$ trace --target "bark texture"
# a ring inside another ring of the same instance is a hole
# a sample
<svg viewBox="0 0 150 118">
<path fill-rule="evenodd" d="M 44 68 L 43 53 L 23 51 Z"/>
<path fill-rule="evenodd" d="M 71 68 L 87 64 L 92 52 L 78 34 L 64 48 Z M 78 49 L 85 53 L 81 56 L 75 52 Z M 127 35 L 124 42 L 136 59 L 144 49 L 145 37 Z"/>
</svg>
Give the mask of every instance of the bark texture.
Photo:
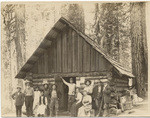
<svg viewBox="0 0 150 118">
<path fill-rule="evenodd" d="M 147 89 L 146 84 L 148 81 L 148 70 L 147 53 L 148 55 L 147 48 L 146 35 L 145 14 L 145 3 L 131 3 L 131 30 L 132 52 L 132 67 L 133 73 L 135 76 L 135 83 L 138 95 L 141 97 L 145 97 L 146 87 Z"/>
</svg>

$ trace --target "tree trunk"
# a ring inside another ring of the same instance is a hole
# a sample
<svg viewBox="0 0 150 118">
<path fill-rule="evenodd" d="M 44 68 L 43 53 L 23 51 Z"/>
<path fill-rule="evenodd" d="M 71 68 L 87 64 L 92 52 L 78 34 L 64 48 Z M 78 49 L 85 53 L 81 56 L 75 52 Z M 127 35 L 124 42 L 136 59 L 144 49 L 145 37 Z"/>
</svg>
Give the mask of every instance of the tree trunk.
<svg viewBox="0 0 150 118">
<path fill-rule="evenodd" d="M 66 4 L 62 6 L 61 15 L 67 19 L 69 21 L 80 31 L 84 33 L 85 31 L 85 27 L 84 14 L 82 6 L 78 4 Z"/>
<path fill-rule="evenodd" d="M 131 44 L 132 50 L 132 67 L 133 73 L 135 76 L 135 88 L 136 86 L 138 96 L 143 97 L 145 96 L 145 90 L 146 86 L 145 84 L 147 81 L 148 72 L 147 54 L 147 50 L 146 35 L 145 14 L 145 3 L 131 3 L 131 36 L 132 46 Z"/>
</svg>

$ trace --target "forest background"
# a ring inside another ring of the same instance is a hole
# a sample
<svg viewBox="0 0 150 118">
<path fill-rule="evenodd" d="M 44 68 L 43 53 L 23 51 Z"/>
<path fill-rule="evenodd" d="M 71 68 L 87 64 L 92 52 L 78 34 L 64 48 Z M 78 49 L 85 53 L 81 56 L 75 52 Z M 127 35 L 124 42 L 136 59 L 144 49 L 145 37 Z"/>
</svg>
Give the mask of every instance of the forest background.
<svg viewBox="0 0 150 118">
<path fill-rule="evenodd" d="M 45 36 L 60 17 L 63 17 L 70 21 L 77 29 L 86 34 L 98 43 L 102 48 L 104 52 L 108 54 L 122 65 L 129 70 L 131 70 L 136 77 L 135 80 L 136 88 L 138 92 L 138 96 L 144 97 L 146 93 L 145 89 L 148 84 L 148 44 L 147 40 L 150 39 L 150 24 L 148 20 L 150 16 L 150 2 L 141 2 L 105 3 L 98 3 L 82 2 L 78 3 L 64 2 L 52 3 L 17 3 L 13 4 L 7 3 L 2 3 L 1 14 L 1 32 L 2 30 L 1 39 L 2 54 L 1 69 L 2 70 L 1 77 L 1 97 L 2 115 L 13 111 L 14 109 L 13 101 L 11 98 L 12 93 L 16 90 L 16 86 L 19 82 L 19 84 L 24 85 L 24 81 L 16 79 L 15 76 L 23 65 L 32 54 L 38 46 Z"/>
</svg>

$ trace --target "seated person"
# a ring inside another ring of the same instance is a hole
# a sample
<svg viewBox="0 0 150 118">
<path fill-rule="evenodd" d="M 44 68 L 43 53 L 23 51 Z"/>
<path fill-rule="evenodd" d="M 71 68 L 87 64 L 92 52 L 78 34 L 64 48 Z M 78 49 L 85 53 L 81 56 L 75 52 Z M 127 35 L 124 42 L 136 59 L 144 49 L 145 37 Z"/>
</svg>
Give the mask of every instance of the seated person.
<svg viewBox="0 0 150 118">
<path fill-rule="evenodd" d="M 86 90 L 83 90 L 83 97 L 82 102 L 83 106 L 79 108 L 78 113 L 78 117 L 90 117 L 91 113 L 90 115 L 90 111 L 92 110 L 92 104 L 91 106 L 92 100 L 92 99 L 90 95 L 89 96 Z"/>
<path fill-rule="evenodd" d="M 70 109 L 71 113 L 72 118 L 73 117 L 77 117 L 77 113 L 78 109 L 82 106 L 82 94 L 80 92 L 79 88 L 76 88 L 75 99 L 76 100 L 71 107 L 71 111 Z"/>
</svg>

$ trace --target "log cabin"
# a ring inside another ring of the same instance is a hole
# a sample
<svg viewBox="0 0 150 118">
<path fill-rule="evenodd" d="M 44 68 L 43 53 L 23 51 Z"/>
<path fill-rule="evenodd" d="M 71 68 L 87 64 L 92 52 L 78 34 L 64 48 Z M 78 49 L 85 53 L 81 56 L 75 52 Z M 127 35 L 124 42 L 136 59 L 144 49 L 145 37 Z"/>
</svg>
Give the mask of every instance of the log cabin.
<svg viewBox="0 0 150 118">
<path fill-rule="evenodd" d="M 83 84 L 83 78 L 86 79 L 94 80 L 99 79 L 106 79 L 110 78 L 113 79 L 116 85 L 118 91 L 124 90 L 124 89 L 128 88 L 128 84 L 129 78 L 133 78 L 134 76 L 130 71 L 121 66 L 121 64 L 117 62 L 104 52 L 101 48 L 99 44 L 83 33 L 77 30 L 74 25 L 69 22 L 65 18 L 61 17 L 55 24 L 45 37 L 38 47 L 32 55 L 23 66 L 20 70 L 16 76 L 16 78 L 21 79 L 28 79 L 29 74 L 30 75 L 34 86 L 42 86 L 42 81 L 46 80 L 50 83 L 55 83 L 59 88 L 63 96 L 61 99 L 62 103 L 61 101 L 59 110 L 66 109 L 67 99 L 67 94 L 68 88 L 64 85 L 62 81 L 58 76 L 59 76 L 63 77 L 67 82 L 70 77 L 72 77 L 73 78 L 75 83 Z"/>
</svg>

